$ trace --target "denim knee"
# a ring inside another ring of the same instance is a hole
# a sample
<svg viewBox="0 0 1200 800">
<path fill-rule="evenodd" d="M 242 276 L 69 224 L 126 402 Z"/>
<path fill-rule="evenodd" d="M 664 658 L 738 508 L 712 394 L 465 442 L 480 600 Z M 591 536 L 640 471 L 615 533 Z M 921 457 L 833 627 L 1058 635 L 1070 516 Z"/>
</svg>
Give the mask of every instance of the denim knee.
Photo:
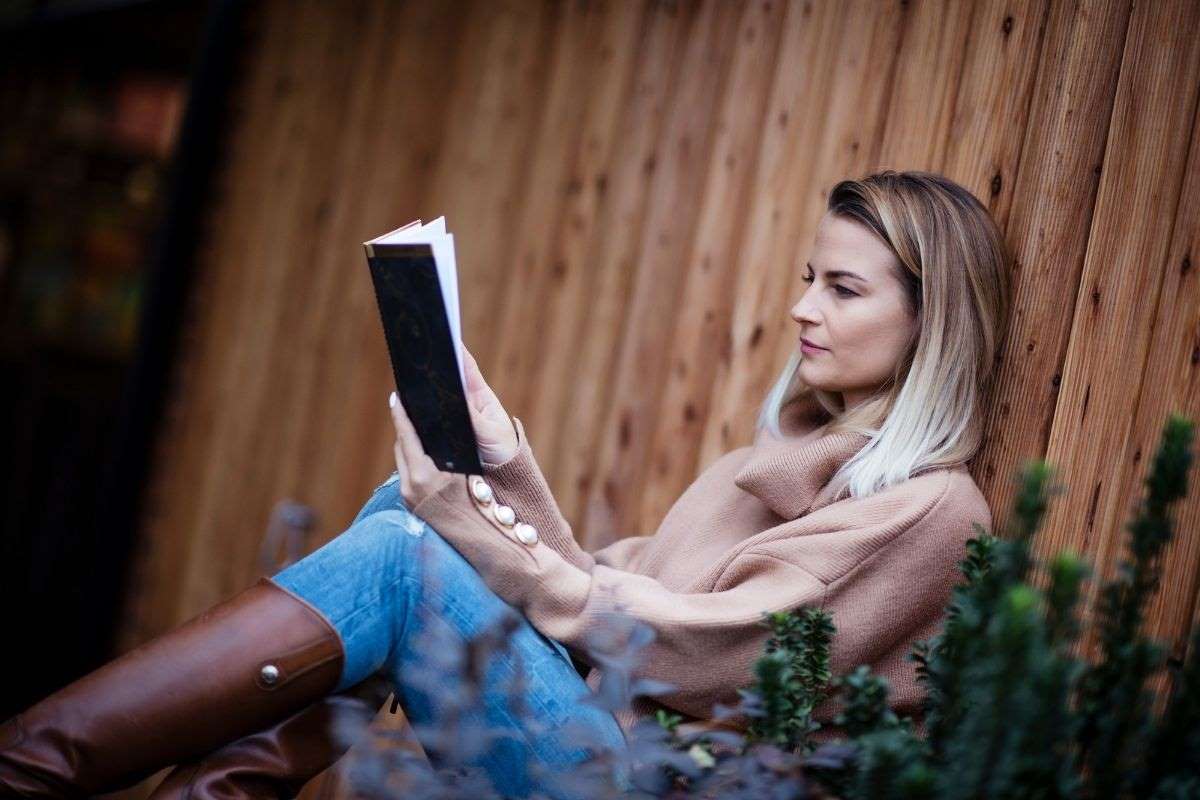
<svg viewBox="0 0 1200 800">
<path fill-rule="evenodd" d="M 353 533 L 358 536 L 374 540 L 381 540 L 386 543 L 390 537 L 400 533 L 419 538 L 432 529 L 422 520 L 405 507 L 384 509 L 368 514 L 348 529 L 347 534 Z"/>
<path fill-rule="evenodd" d="M 365 678 L 381 664 L 402 632 L 412 587 L 423 582 L 425 535 L 431 529 L 406 509 L 388 509 L 364 516 L 341 534 L 304 558 L 272 576 L 277 584 L 307 600 L 325 616 L 339 633 L 348 654 L 339 689 Z"/>
<path fill-rule="evenodd" d="M 386 480 L 374 489 L 371 495 L 358 512 L 351 524 L 355 524 L 370 515 L 385 510 L 408 510 L 406 502 L 400 492 L 398 483 L 399 475 L 397 471 L 393 471 Z"/>
</svg>

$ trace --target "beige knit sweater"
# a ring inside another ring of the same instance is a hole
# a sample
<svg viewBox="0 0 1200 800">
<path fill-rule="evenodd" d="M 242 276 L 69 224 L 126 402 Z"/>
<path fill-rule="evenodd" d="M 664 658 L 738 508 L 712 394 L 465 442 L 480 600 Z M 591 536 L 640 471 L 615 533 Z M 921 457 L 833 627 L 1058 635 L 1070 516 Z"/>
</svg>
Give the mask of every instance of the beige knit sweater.
<svg viewBox="0 0 1200 800">
<path fill-rule="evenodd" d="M 640 699 L 617 720 L 627 734 L 636 720 L 662 706 L 681 713 L 704 728 L 715 702 L 735 705 L 769 634 L 763 613 L 814 605 L 829 612 L 836 627 L 831 650 L 832 674 L 841 675 L 864 663 L 890 682 L 892 708 L 919 721 L 922 689 L 915 679 L 915 663 L 905 658 L 914 640 L 932 637 L 940 629 L 967 538 L 976 535 L 972 521 L 991 531 L 991 514 L 985 499 L 965 467 L 928 471 L 868 498 L 832 501 L 826 484 L 837 468 L 868 442 L 860 433 L 824 434 L 828 416 L 809 398 L 784 408 L 781 441 L 760 430 L 753 444 L 728 452 L 708 466 L 676 501 L 654 534 L 627 537 L 591 554 L 579 547 L 538 466 L 520 420 L 514 417 L 520 448 L 507 463 L 485 466 L 482 481 L 493 489 L 494 501 L 478 500 L 471 487 L 481 477 L 453 474 L 412 510 L 458 549 L 497 594 L 521 611 L 539 631 L 564 643 L 589 669 L 586 681 L 594 690 L 601 676 L 582 651 L 587 635 L 618 609 L 650 625 L 656 635 L 637 674 L 676 685 L 670 694 Z M 538 541 L 526 545 L 493 512 L 499 503 L 513 508 L 516 520 L 535 527 Z M 842 733 L 830 723 L 842 704 L 834 695 L 813 711 L 824 727 L 814 738 L 819 742 Z M 744 728 L 744 716 L 723 723 Z"/>
</svg>

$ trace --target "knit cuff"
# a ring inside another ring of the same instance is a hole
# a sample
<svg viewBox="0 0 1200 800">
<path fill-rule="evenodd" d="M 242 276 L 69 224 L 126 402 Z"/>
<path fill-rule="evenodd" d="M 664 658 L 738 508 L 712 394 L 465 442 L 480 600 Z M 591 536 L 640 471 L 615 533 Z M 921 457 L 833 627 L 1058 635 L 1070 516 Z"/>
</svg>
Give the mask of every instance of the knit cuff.
<svg viewBox="0 0 1200 800">
<path fill-rule="evenodd" d="M 590 574 L 571 564 L 541 540 L 530 545 L 516 541 L 497 524 L 480 513 L 468 493 L 466 477 L 456 475 L 414 507 L 413 513 L 430 525 L 468 561 L 492 591 L 508 603 L 521 610 L 538 630 L 569 645 L 581 641 L 591 585 Z"/>
<path fill-rule="evenodd" d="M 516 581 L 518 575 L 527 574 L 534 568 L 536 560 L 530 548 L 504 534 L 491 522 L 478 513 L 470 496 L 468 486 L 469 476 L 454 474 L 435 491 L 424 498 L 410 510 L 413 514 L 423 520 L 461 553 L 487 581 L 492 590 L 505 595 L 505 600 L 515 596 L 514 592 L 502 593 L 503 583 Z"/>
<path fill-rule="evenodd" d="M 522 422 L 517 417 L 512 417 L 518 438 L 518 447 L 514 455 L 500 465 L 482 462 L 483 476 L 502 503 L 513 507 L 517 517 L 535 526 L 542 540 L 569 562 L 585 571 L 591 571 L 595 560 L 577 544 L 568 522 L 562 514 L 529 444 Z"/>
</svg>

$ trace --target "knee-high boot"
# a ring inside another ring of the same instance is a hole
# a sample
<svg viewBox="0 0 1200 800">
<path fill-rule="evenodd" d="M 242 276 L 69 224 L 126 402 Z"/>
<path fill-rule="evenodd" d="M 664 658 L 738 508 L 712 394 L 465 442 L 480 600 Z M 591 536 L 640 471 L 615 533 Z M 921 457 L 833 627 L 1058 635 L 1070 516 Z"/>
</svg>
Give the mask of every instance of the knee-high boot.
<svg viewBox="0 0 1200 800">
<path fill-rule="evenodd" d="M 227 744 L 210 753 L 178 766 L 167 775 L 150 796 L 148 800 L 264 800 L 296 797 L 307 782 L 337 761 L 367 730 L 373 717 L 390 692 L 390 684 L 377 674 L 344 692 L 326 696 L 275 725 Z"/>
<path fill-rule="evenodd" d="M 167 633 L 136 648 L 66 686 L 0 726 L 0 797 L 84 797 L 133 785 L 163 767 L 191 760 L 238 738 L 273 725 L 331 692 L 339 680 L 345 656 L 339 634 L 326 619 L 304 600 L 265 578 Z"/>
</svg>

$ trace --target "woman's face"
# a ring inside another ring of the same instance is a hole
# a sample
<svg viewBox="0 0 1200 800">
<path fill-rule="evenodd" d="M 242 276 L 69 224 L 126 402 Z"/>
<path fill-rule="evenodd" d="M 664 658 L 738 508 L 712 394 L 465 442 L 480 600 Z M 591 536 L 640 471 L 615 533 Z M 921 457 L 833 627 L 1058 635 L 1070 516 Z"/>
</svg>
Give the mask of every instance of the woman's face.
<svg viewBox="0 0 1200 800">
<path fill-rule="evenodd" d="M 800 378 L 807 384 L 824 391 L 841 393 L 846 410 L 858 404 L 889 379 L 918 323 L 908 310 L 903 287 L 892 272 L 901 266 L 889 249 L 865 225 L 826 213 L 818 226 L 810 258 L 802 268 L 802 277 L 809 285 L 790 313 L 799 326 L 796 348 L 801 351 Z M 801 345 L 800 337 L 824 349 L 814 351 Z"/>
</svg>

